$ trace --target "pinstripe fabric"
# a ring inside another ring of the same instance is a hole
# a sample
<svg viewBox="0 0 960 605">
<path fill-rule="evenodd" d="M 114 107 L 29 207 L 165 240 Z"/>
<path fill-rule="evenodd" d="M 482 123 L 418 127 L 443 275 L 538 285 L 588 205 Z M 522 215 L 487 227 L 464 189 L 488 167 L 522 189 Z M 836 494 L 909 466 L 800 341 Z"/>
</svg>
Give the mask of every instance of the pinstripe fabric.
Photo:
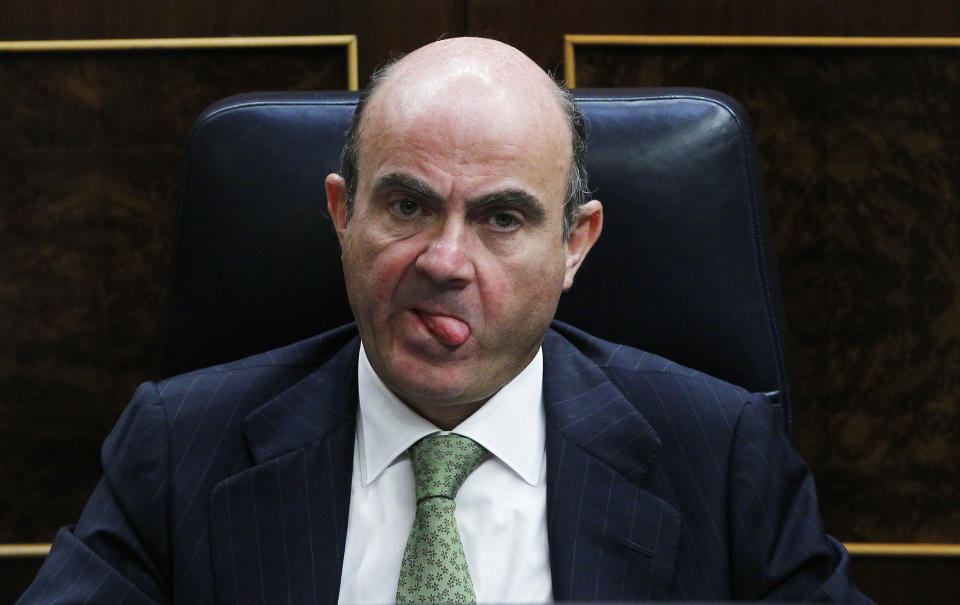
<svg viewBox="0 0 960 605">
<path fill-rule="evenodd" d="M 104 476 L 76 526 L 59 531 L 50 556 L 20 603 L 333 603 L 337 600 L 346 530 L 355 422 L 357 341 L 351 325 L 283 349 L 141 387 L 103 447 Z M 544 341 L 544 395 L 547 423 L 548 520 L 554 595 L 557 600 L 750 599 L 868 602 L 848 581 L 846 552 L 822 532 L 811 478 L 776 422 L 772 406 L 765 399 L 652 355 L 605 342 L 557 322 Z"/>
<path fill-rule="evenodd" d="M 75 527 L 61 530 L 36 580 L 19 602 L 26 603 L 287 603 L 332 602 L 337 597 L 346 524 L 356 401 L 356 363 L 359 343 L 352 325 L 279 350 L 140 387 L 103 447 L 104 476 Z"/>
<path fill-rule="evenodd" d="M 544 395 L 548 428 L 548 516 L 555 598 L 565 600 L 753 600 L 870 603 L 854 588 L 847 574 L 848 556 L 840 545 L 822 531 L 812 477 L 792 446 L 767 399 L 642 351 L 607 343 L 556 321 L 544 344 Z"/>
</svg>

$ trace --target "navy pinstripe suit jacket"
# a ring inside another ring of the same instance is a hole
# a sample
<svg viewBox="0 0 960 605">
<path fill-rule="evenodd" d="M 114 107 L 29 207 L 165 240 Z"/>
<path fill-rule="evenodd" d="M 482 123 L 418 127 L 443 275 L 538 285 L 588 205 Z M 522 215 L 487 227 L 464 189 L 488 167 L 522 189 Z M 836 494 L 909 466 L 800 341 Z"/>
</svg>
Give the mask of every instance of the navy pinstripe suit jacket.
<svg viewBox="0 0 960 605">
<path fill-rule="evenodd" d="M 296 344 L 244 360 L 141 386 L 103 447 L 104 475 L 76 526 L 62 529 L 36 580 L 20 602 L 93 603 L 333 603 L 337 601 L 347 522 L 355 425 L 358 342 L 354 326 L 348 326 Z M 802 600 L 868 602 L 847 579 L 847 552 L 822 530 L 812 478 L 795 452 L 765 398 L 643 352 L 603 341 L 556 322 L 543 343 L 547 432 L 549 545 L 555 598 L 559 600 Z"/>
</svg>

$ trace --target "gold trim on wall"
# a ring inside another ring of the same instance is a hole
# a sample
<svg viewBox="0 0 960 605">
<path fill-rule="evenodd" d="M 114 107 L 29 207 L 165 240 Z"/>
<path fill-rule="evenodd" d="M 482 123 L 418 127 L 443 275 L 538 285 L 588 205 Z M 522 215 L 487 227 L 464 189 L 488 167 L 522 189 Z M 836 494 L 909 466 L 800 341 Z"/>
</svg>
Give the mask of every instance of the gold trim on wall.
<svg viewBox="0 0 960 605">
<path fill-rule="evenodd" d="M 566 87 L 576 88 L 575 50 L 577 46 L 686 46 L 753 47 L 823 47 L 842 48 L 846 47 L 877 48 L 960 48 L 960 37 L 842 37 L 820 36 L 703 36 L 681 35 L 607 35 L 565 34 L 564 39 L 564 70 Z M 851 555 L 857 556 L 914 557 L 960 557 L 960 544 L 906 543 L 874 543 L 846 542 L 845 546 Z"/>
<path fill-rule="evenodd" d="M 960 544 L 918 544 L 896 543 L 861 543 L 847 542 L 843 544 L 852 556 L 920 557 L 960 557 Z M 9 558 L 41 558 L 46 556 L 50 550 L 51 544 L 47 543 L 35 544 L 0 544 L 0 559 Z"/>
<path fill-rule="evenodd" d="M 705 46 L 802 47 L 898 47 L 904 48 L 941 47 L 960 47 L 960 37 L 843 37 L 821 36 L 714 36 L 666 35 L 608 35 L 564 34 L 564 70 L 566 86 L 570 88 L 576 88 L 575 63 L 575 47 L 587 45 L 602 46 Z"/>
<path fill-rule="evenodd" d="M 39 558 L 46 557 L 51 547 L 51 543 L 38 543 L 34 544 L 0 544 L 0 559 L 13 558 Z"/>
<path fill-rule="evenodd" d="M 912 543 L 852 543 L 848 542 L 843 544 L 852 556 L 880 556 L 903 557 L 960 557 L 960 544 Z"/>
<path fill-rule="evenodd" d="M 344 46 L 346 53 L 346 73 L 349 90 L 358 90 L 358 56 L 357 39 L 355 35 L 318 35 L 316 36 L 281 36 L 235 37 L 114 39 L 0 41 L 0 52 L 99 51 L 120 50 L 231 48 L 281 47 Z"/>
</svg>

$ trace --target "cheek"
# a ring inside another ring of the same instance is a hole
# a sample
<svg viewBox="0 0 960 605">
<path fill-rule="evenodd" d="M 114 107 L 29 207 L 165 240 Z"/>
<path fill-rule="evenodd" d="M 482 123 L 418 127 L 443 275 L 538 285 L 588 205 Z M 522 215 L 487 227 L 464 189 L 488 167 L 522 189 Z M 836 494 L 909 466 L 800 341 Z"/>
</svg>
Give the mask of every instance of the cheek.
<svg viewBox="0 0 960 605">
<path fill-rule="evenodd" d="M 542 256 L 538 259 L 526 257 L 515 263 L 506 263 L 500 266 L 493 276 L 484 283 L 484 298 L 488 313 L 499 319 L 514 323 L 523 322 L 527 318 L 543 322 L 543 316 L 552 314 L 562 289 L 564 261 L 559 254 Z"/>
<path fill-rule="evenodd" d="M 355 238 L 352 234 L 344 239 L 343 257 L 346 282 L 358 286 L 351 297 L 360 297 L 364 299 L 354 301 L 364 306 L 370 306 L 389 301 L 401 279 L 415 258 L 415 253 L 410 246 L 406 246 L 399 242 L 386 243 L 376 238 L 360 236 Z"/>
<path fill-rule="evenodd" d="M 400 283 L 413 262 L 413 255 L 407 254 L 402 250 L 388 249 L 370 263 L 367 279 L 374 281 L 372 286 L 376 294 L 378 302 L 387 303 L 393 298 Z"/>
</svg>

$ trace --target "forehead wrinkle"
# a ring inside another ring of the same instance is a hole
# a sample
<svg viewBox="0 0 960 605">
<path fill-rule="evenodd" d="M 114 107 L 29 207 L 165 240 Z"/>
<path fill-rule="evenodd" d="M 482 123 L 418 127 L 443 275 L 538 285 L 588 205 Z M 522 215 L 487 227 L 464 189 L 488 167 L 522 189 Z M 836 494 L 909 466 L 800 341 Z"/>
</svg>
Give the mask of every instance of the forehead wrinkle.
<svg viewBox="0 0 960 605">
<path fill-rule="evenodd" d="M 538 67 L 515 64 L 503 70 L 504 65 L 491 65 L 485 56 L 456 57 L 449 61 L 412 61 L 412 55 L 394 66 L 390 74 L 373 96 L 360 126 L 359 172 L 370 174 L 379 168 L 414 168 L 413 174 L 428 166 L 451 176 L 480 177 L 484 167 L 508 167 L 537 150 L 540 166 L 537 173 L 524 173 L 523 188 L 531 187 L 552 206 L 555 197 L 561 207 L 565 199 L 572 152 L 568 125 L 550 80 Z M 507 83 L 503 78 L 505 70 L 515 75 L 525 71 L 525 78 Z M 402 159 L 398 166 L 392 159 Z M 369 163 L 375 158 L 377 167 Z"/>
<path fill-rule="evenodd" d="M 437 130 L 455 147 L 454 137 L 467 141 L 479 133 L 481 142 L 522 144 L 517 138 L 523 134 L 553 139 L 552 144 L 569 147 L 568 126 L 552 83 L 541 70 L 538 75 L 546 80 L 551 88 L 546 88 L 530 78 L 504 81 L 502 73 L 471 64 L 412 66 L 401 70 L 402 60 L 373 95 L 360 125 L 359 134 L 362 139 L 381 135 L 385 128 L 403 131 Z"/>
<path fill-rule="evenodd" d="M 551 139 L 550 146 L 560 149 L 570 149 L 569 126 L 555 84 L 549 76 L 527 56 L 511 46 L 489 39 L 465 37 L 440 40 L 412 52 L 391 66 L 369 100 L 368 107 L 358 127 L 358 156 L 364 155 L 360 149 L 376 143 L 369 138 L 380 133 L 384 126 L 407 125 L 446 113 L 448 126 L 466 127 L 471 122 L 491 135 L 502 134 L 507 139 L 516 132 L 516 123 L 528 126 L 527 133 Z M 503 118 L 509 114 L 515 124 L 505 125 Z M 374 114 L 382 114 L 375 121 Z"/>
<path fill-rule="evenodd" d="M 427 119 L 400 120 L 395 117 L 378 125 L 376 140 L 373 144 L 375 155 L 383 159 L 398 157 L 417 163 L 424 162 L 440 169 L 448 175 L 473 176 L 477 168 L 509 165 L 529 158 L 531 146 L 537 146 L 536 137 L 543 138 L 543 128 L 522 124 L 513 128 L 473 116 L 465 116 L 455 113 L 450 116 L 431 116 Z M 564 137 L 551 145 L 542 145 L 547 148 L 538 157 L 549 164 L 560 175 L 567 175 L 571 158 L 568 139 Z M 452 171 L 437 165 L 445 162 L 450 168 L 458 166 L 466 169 L 459 171 Z"/>
<path fill-rule="evenodd" d="M 429 188 L 424 179 L 426 173 L 438 173 L 450 178 L 485 179 L 521 178 L 521 175 L 512 171 L 528 154 L 527 147 L 520 141 L 507 142 L 493 138 L 472 136 L 450 136 L 448 131 L 435 125 L 421 128 L 390 124 L 379 131 L 378 139 L 381 143 L 362 162 L 377 160 L 376 165 L 368 168 L 373 171 L 386 170 L 385 176 L 376 177 L 372 187 L 379 186 L 380 181 L 393 175 L 406 176 L 406 182 L 394 182 L 416 190 L 415 180 L 423 187 Z M 560 175 L 565 174 L 569 161 L 565 154 L 557 153 L 549 163 L 550 169 Z M 545 183 L 554 181 L 550 174 L 541 174 Z M 536 187 L 538 183 L 532 182 L 524 185 Z M 526 186 L 514 187 L 523 190 Z"/>
</svg>

